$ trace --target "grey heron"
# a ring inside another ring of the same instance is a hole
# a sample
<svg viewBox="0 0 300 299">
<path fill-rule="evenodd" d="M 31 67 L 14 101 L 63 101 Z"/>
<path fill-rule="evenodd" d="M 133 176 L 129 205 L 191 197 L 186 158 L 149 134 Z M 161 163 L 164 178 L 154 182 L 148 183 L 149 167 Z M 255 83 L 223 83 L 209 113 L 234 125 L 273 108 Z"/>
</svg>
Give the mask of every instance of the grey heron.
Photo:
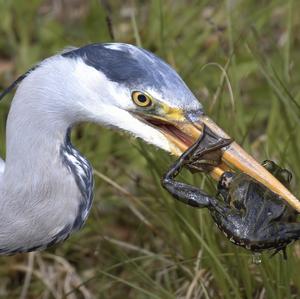
<svg viewBox="0 0 300 299">
<path fill-rule="evenodd" d="M 179 76 L 167 63 L 148 51 L 128 44 L 113 43 L 111 44 L 93 44 L 69 50 L 45 59 L 14 82 L 0 97 L 4 95 L 18 85 L 8 116 L 6 130 L 6 161 L 1 161 L 0 186 L 0 254 L 10 254 L 44 249 L 60 241 L 64 240 L 73 232 L 81 228 L 87 217 L 92 204 L 93 192 L 93 178 L 91 165 L 72 145 L 70 138 L 70 129 L 79 122 L 93 122 L 125 131 L 171 153 L 178 155 L 195 141 L 200 134 L 204 124 L 217 134 L 223 136 L 228 136 L 204 114 L 202 106 Z M 268 181 L 277 192 L 281 187 L 263 168 L 234 143 L 224 151 L 223 160 L 259 179 L 267 185 Z M 216 167 L 212 173 L 216 175 L 222 168 Z"/>
</svg>

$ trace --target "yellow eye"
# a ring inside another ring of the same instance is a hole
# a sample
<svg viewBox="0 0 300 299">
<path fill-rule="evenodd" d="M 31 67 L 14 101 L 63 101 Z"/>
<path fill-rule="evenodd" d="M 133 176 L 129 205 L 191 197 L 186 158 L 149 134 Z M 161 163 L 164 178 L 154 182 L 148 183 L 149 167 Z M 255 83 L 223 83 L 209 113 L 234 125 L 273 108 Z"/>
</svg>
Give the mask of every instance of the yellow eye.
<svg viewBox="0 0 300 299">
<path fill-rule="evenodd" d="M 148 107 L 152 105 L 152 100 L 150 96 L 142 92 L 138 91 L 133 91 L 132 94 L 132 99 L 134 103 L 138 106 L 143 107 Z"/>
</svg>

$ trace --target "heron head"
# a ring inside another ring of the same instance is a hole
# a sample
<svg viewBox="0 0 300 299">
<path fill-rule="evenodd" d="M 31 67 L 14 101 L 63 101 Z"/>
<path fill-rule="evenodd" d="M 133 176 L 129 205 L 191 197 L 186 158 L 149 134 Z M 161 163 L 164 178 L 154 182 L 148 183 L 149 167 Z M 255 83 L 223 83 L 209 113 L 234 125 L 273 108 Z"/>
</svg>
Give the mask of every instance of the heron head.
<svg viewBox="0 0 300 299">
<path fill-rule="evenodd" d="M 194 143 L 203 133 L 206 126 L 218 138 L 228 138 L 230 137 L 208 117 L 204 114 L 202 106 L 177 73 L 166 63 L 155 55 L 143 49 L 127 44 L 113 43 L 115 44 L 94 44 L 67 52 L 62 56 L 79 60 L 83 62 L 84 68 L 90 68 L 99 75 L 97 86 L 101 98 L 100 105 L 91 105 L 96 121 L 125 130 L 142 139 L 174 154 L 178 155 Z M 223 169 L 219 167 L 214 167 L 211 173 L 217 179 L 226 170 L 234 168 L 242 171 L 264 184 L 272 190 L 286 198 L 292 196 L 271 174 L 234 142 L 224 150 L 222 157 Z M 92 80 L 92 86 L 98 80 Z"/>
<path fill-rule="evenodd" d="M 178 154 L 182 148 L 191 145 L 198 135 L 191 123 L 202 114 L 202 106 L 177 73 L 165 62 L 150 52 L 132 45 L 131 44 L 93 44 L 61 54 L 78 62 L 75 71 L 85 86 L 89 86 L 89 91 L 93 90 L 98 96 L 89 97 L 92 101 L 85 100 L 85 104 L 90 106 L 88 114 L 97 122 L 124 130 L 154 145 L 172 153 Z M 190 133 L 187 127 L 191 129 Z"/>
</svg>

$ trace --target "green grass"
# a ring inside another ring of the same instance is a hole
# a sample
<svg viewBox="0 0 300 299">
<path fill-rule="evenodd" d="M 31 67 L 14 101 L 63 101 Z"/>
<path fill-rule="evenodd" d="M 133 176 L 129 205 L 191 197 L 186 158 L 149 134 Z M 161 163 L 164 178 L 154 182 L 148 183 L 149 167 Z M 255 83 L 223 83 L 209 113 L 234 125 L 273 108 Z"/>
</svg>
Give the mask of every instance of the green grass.
<svg viewBox="0 0 300 299">
<path fill-rule="evenodd" d="M 0 86 L 7 86 L 15 77 L 40 60 L 70 45 L 77 46 L 93 42 L 116 41 L 138 44 L 156 53 L 170 63 L 180 74 L 204 106 L 209 115 L 258 160 L 271 159 L 292 170 L 294 177 L 293 191 L 299 198 L 300 166 L 299 160 L 300 146 L 299 130 L 300 126 L 300 33 L 299 2 L 290 0 L 198 1 L 155 0 L 151 1 L 113 1 L 107 6 L 108 1 L 75 1 L 67 7 L 64 1 L 10 1 L 0 0 Z M 84 228 L 63 244 L 44 252 L 34 254 L 28 264 L 29 254 L 1 258 L 0 277 L 0 298 L 19 298 L 22 289 L 27 298 L 166 298 L 300 298 L 300 248 L 298 243 L 288 248 L 288 260 L 284 261 L 280 255 L 270 258 L 270 253 L 262 254 L 262 264 L 253 264 L 250 252 L 233 245 L 215 228 L 207 211 L 194 209 L 177 202 L 160 187 L 160 178 L 173 159 L 163 152 L 127 136 L 90 124 L 81 124 L 73 133 L 73 141 L 92 163 L 96 171 L 95 201 L 89 219 Z M 182 179 L 204 188 L 212 194 L 216 191 L 212 180 L 202 175 L 193 175 L 184 171 Z M 9 105 L 9 97 L 0 104 L 1 138 L 0 152 L 5 156 L 5 121 Z M 107 24 L 107 17 L 112 21 L 112 31 Z"/>
</svg>

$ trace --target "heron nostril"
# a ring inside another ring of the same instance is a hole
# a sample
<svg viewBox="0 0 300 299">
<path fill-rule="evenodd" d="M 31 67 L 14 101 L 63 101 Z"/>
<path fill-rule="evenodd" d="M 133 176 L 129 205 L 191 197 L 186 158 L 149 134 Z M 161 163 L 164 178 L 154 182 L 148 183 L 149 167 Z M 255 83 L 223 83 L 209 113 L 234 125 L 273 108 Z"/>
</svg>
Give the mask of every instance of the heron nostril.
<svg viewBox="0 0 300 299">
<path fill-rule="evenodd" d="M 205 114 L 204 113 L 202 109 L 194 109 L 196 110 L 191 110 L 186 112 L 185 115 L 186 119 L 187 119 L 192 122 L 198 121 L 201 115 Z"/>
</svg>

